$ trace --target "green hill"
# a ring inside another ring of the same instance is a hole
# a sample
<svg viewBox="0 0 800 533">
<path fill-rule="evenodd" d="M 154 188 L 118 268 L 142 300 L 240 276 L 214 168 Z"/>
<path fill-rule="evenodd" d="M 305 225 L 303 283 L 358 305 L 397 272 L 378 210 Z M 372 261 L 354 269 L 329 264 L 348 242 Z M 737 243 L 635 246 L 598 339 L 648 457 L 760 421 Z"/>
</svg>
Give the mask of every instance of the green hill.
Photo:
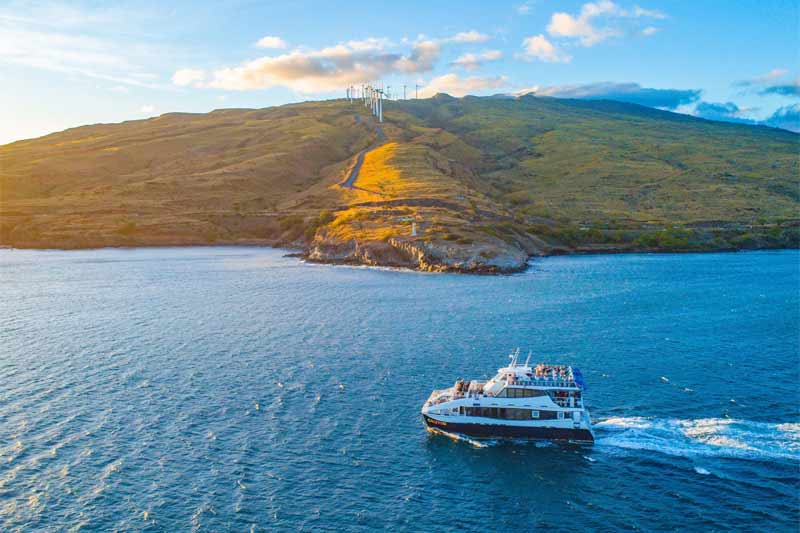
<svg viewBox="0 0 800 533">
<path fill-rule="evenodd" d="M 783 130 L 709 121 L 625 103 L 537 98 L 455 98 L 439 94 L 431 99 L 387 102 L 382 132 L 364 107 L 341 100 L 303 103 L 259 110 L 229 109 L 203 114 L 167 114 L 154 119 L 82 127 L 0 147 L 0 244 L 22 247 L 70 247 L 256 243 L 303 246 L 311 260 L 403 265 L 432 270 L 495 271 L 520 269 L 529 255 L 605 251 L 685 251 L 798 246 L 799 162 L 800 136 Z M 340 187 L 363 150 L 366 154 L 352 188 Z"/>
</svg>

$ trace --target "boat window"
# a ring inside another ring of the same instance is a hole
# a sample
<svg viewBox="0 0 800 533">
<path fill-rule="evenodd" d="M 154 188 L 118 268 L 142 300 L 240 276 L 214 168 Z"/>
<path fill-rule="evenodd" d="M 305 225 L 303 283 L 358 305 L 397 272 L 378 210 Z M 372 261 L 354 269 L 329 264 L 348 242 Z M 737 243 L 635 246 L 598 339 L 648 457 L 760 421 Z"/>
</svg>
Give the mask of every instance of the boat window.
<svg viewBox="0 0 800 533">
<path fill-rule="evenodd" d="M 531 418 L 539 418 L 539 411 L 537 410 L 532 410 L 531 413 Z"/>
<path fill-rule="evenodd" d="M 467 416 L 471 416 L 491 418 L 515 420 L 528 420 L 532 418 L 531 409 L 515 408 L 483 407 L 462 407 L 461 413 Z M 534 418 L 539 418 L 536 415 Z"/>
<path fill-rule="evenodd" d="M 545 392 L 540 390 L 535 389 L 513 388 L 508 387 L 503 390 L 507 393 L 504 396 L 511 398 L 523 398 L 536 397 L 545 395 Z"/>
<path fill-rule="evenodd" d="M 564 413 L 563 411 L 559 411 L 557 417 L 558 415 L 558 419 L 563 419 L 564 417 Z"/>
</svg>

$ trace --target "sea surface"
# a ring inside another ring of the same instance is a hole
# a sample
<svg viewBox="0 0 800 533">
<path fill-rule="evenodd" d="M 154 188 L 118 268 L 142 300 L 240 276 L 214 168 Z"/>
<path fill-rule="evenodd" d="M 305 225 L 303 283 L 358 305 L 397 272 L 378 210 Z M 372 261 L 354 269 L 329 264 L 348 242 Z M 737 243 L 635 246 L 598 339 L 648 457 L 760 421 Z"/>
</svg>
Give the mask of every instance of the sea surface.
<svg viewBox="0 0 800 533">
<path fill-rule="evenodd" d="M 253 248 L 160 249 L 69 251 L 0 250 L 0 531 L 361 531 L 686 530 L 797 531 L 800 518 L 800 254 L 795 251 L 708 254 L 557 257 L 533 261 L 528 272 L 511 276 L 481 277 L 306 264 L 277 250 Z M 458 378 L 489 378 L 517 345 L 539 360 L 580 366 L 589 386 L 586 399 L 596 425 L 595 446 L 451 439 L 425 431 L 419 410 L 432 389 L 448 386 Z"/>
</svg>

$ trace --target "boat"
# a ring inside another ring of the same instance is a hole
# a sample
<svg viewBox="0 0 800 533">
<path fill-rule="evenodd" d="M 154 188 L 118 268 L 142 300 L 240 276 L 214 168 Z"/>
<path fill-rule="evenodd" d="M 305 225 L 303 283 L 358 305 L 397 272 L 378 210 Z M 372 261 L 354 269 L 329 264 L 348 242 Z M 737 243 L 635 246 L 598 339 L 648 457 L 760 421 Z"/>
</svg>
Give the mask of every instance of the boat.
<svg viewBox="0 0 800 533">
<path fill-rule="evenodd" d="M 583 395 L 586 387 L 580 370 L 571 366 L 540 363 L 535 366 L 530 365 L 530 353 L 524 364 L 518 364 L 519 348 L 509 356 L 511 360 L 509 365 L 498 369 L 497 374 L 487 381 L 458 379 L 452 387 L 433 391 L 421 409 L 426 426 L 430 431 L 479 438 L 502 438 L 565 441 L 576 443 L 593 443 L 594 439 L 589 412 L 585 407 Z"/>
</svg>

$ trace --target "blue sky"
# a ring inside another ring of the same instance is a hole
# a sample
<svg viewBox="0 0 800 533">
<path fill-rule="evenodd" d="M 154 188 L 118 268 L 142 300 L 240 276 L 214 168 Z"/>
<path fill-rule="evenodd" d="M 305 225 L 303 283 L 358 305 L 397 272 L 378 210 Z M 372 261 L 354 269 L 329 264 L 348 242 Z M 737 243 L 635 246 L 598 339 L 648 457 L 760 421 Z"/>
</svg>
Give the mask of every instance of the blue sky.
<svg viewBox="0 0 800 533">
<path fill-rule="evenodd" d="M 453 95 L 534 92 L 542 96 L 619 99 L 710 118 L 796 127 L 800 112 L 798 80 L 800 8 L 796 0 L 751 2 L 635 0 L 558 1 L 548 0 L 431 2 L 423 1 L 349 3 L 302 0 L 265 2 L 227 0 L 220 2 L 0 2 L 0 96 L 7 105 L 0 106 L 0 144 L 85 124 L 138 119 L 173 111 L 202 112 L 224 107 L 263 107 L 298 101 L 343 96 L 347 85 L 379 80 L 400 95 L 402 85 L 421 85 L 421 96 L 445 91 Z"/>
</svg>

